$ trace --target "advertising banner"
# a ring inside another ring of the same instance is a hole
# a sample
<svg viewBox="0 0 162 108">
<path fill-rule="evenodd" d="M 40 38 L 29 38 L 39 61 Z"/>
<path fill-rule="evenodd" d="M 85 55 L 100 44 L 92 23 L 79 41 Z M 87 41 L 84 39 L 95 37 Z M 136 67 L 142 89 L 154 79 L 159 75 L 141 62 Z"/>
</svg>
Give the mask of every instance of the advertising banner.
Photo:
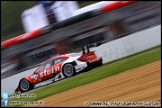
<svg viewBox="0 0 162 108">
<path fill-rule="evenodd" d="M 79 9 L 78 3 L 75 1 L 56 1 L 51 8 L 52 9 L 54 14 L 55 14 L 57 22 L 61 22 L 59 21 L 65 20 L 69 18 L 74 16 L 74 12 Z"/>
<path fill-rule="evenodd" d="M 45 12 L 42 5 L 40 4 L 38 5 L 37 5 L 31 8 L 24 11 L 21 16 L 22 20 L 22 22 L 25 32 L 30 32 L 46 26 L 49 25 L 48 20 L 46 16 Z"/>
<path fill-rule="evenodd" d="M 35 6 L 31 8 L 24 11 L 21 16 L 22 20 L 22 22 L 24 29 L 25 32 L 30 32 L 35 30 L 46 26 L 54 23 L 62 21 L 71 17 L 74 16 L 74 11 L 78 10 L 79 8 L 77 1 L 41 1 Z"/>
</svg>

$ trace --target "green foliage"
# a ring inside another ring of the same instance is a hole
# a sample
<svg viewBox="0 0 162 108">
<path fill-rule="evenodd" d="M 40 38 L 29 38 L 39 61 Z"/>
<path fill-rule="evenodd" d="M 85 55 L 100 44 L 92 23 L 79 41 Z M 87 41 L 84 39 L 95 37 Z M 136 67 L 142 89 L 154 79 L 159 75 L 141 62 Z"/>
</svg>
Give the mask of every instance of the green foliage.
<svg viewBox="0 0 162 108">
<path fill-rule="evenodd" d="M 21 15 L 24 10 L 30 8 L 38 3 L 36 2 L 38 1 L 1 1 L 1 37 L 2 41 L 12 37 L 16 37 L 14 36 L 20 35 L 24 33 L 23 28 L 21 21 Z"/>
<path fill-rule="evenodd" d="M 99 1 L 80 1 L 78 2 L 79 4 L 80 9 L 81 8 L 94 3 L 101 2 Z"/>
</svg>

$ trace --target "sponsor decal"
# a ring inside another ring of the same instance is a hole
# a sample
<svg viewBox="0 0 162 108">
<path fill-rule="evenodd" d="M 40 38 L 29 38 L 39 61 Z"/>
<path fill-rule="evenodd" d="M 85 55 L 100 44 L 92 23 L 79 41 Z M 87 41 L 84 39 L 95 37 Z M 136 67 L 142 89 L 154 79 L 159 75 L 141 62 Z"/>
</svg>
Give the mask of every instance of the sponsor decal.
<svg viewBox="0 0 162 108">
<path fill-rule="evenodd" d="M 55 73 L 60 71 L 60 67 L 58 66 L 56 66 L 56 67 L 44 70 L 45 71 L 40 72 L 40 77 L 38 77 L 38 74 L 33 74 L 35 75 L 31 76 L 32 80 L 33 78 L 35 82 L 40 81 L 41 81 L 41 79 L 42 77 L 50 75 L 54 73 L 55 71 Z"/>
</svg>

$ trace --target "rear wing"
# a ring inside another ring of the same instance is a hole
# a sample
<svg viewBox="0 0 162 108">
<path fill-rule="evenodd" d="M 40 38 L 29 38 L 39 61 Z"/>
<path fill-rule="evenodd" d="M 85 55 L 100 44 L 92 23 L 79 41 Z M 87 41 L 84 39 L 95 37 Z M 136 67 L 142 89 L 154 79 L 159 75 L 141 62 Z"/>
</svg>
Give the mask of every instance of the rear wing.
<svg viewBox="0 0 162 108">
<path fill-rule="evenodd" d="M 86 45 L 82 47 L 83 54 L 90 52 L 89 47 L 90 46 Z"/>
</svg>

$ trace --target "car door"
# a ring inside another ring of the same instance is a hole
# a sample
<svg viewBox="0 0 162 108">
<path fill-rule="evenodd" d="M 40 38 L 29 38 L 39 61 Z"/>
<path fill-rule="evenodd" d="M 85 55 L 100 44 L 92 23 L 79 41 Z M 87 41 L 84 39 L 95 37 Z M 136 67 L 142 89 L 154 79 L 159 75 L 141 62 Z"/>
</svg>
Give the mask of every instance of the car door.
<svg viewBox="0 0 162 108">
<path fill-rule="evenodd" d="M 46 80 L 53 77 L 53 70 L 54 60 L 52 60 L 54 59 L 50 60 L 45 63 L 44 62 L 44 67 L 43 72 L 40 72 L 40 78 L 41 76 L 42 80 Z"/>
<path fill-rule="evenodd" d="M 33 84 L 35 84 L 43 81 L 43 80 L 40 76 L 40 75 L 43 71 L 45 65 L 42 64 L 33 74 L 31 77 L 32 79 Z"/>
<path fill-rule="evenodd" d="M 62 71 L 61 67 L 62 69 L 62 66 L 63 62 L 68 58 L 60 57 L 59 58 L 55 58 L 54 61 L 54 68 L 53 66 L 54 70 L 54 73 L 55 71 L 56 75 L 60 73 Z"/>
</svg>

